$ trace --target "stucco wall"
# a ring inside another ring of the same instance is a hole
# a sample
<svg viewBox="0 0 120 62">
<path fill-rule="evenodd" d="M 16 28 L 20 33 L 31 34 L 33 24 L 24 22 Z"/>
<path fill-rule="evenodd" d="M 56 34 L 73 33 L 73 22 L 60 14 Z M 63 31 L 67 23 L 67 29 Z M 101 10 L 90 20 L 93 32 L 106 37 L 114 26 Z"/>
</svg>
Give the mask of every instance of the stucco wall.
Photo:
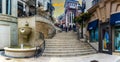
<svg viewBox="0 0 120 62">
<path fill-rule="evenodd" d="M 10 39 L 8 39 L 6 38 L 7 41 L 10 41 L 10 45 L 17 45 L 18 43 L 18 33 L 17 28 L 18 30 L 17 23 L 17 18 L 16 17 L 12 17 L 3 15 L 0 15 L 0 25 L 3 26 L 9 26 L 10 28 L 10 35 L 7 36 L 10 36 Z M 0 45 L 3 45 L 7 43 L 9 42 L 3 41 L 6 43 L 2 44 Z M 9 45 L 4 46 L 7 47 L 9 47 Z M 1 48 L 0 46 L 0 49 L 3 49 L 3 47 Z M 5 35 L 1 35 L 3 36 Z M 4 38 L 5 38 L 6 37 L 4 37 Z"/>
</svg>

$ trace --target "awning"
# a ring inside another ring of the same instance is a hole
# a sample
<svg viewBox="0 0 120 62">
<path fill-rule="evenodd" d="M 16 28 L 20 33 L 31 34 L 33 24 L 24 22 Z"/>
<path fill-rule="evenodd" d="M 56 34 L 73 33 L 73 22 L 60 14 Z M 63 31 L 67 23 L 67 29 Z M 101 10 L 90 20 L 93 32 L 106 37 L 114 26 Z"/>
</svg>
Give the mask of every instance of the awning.
<svg viewBox="0 0 120 62">
<path fill-rule="evenodd" d="M 120 13 L 115 13 L 111 15 L 110 20 L 110 25 L 120 24 Z"/>
<path fill-rule="evenodd" d="M 98 21 L 100 20 L 97 19 L 93 21 L 88 24 L 87 30 L 96 30 L 94 29 L 98 28 Z"/>
</svg>

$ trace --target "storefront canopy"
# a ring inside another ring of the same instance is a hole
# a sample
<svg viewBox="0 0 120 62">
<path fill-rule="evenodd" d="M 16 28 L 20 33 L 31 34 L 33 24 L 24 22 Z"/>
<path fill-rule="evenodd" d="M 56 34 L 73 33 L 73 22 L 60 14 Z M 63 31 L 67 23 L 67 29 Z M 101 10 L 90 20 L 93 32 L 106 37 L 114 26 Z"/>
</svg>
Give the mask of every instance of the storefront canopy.
<svg viewBox="0 0 120 62">
<path fill-rule="evenodd" d="M 100 20 L 97 19 L 93 21 L 88 24 L 87 30 L 93 30 L 97 28 L 98 26 L 98 21 Z"/>
<path fill-rule="evenodd" d="M 113 25 L 120 24 L 120 11 L 119 13 L 115 13 L 111 15 L 110 20 L 110 25 Z"/>
</svg>

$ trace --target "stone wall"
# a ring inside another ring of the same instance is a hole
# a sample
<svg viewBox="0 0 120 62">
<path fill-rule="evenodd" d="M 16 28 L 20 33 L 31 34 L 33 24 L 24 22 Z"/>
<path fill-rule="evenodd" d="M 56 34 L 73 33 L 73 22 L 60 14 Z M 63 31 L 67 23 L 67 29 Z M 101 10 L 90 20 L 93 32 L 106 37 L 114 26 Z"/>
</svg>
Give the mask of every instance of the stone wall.
<svg viewBox="0 0 120 62">
<path fill-rule="evenodd" d="M 45 38 L 48 38 L 48 34 L 50 27 L 47 23 L 37 21 L 36 24 L 36 31 L 37 33 L 42 32 L 44 34 Z"/>
</svg>

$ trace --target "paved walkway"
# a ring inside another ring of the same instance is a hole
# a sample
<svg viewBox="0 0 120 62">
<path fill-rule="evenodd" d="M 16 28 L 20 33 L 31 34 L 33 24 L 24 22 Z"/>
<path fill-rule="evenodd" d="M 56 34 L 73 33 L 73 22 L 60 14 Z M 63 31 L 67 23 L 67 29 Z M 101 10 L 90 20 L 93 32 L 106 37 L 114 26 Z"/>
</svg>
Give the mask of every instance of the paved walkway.
<svg viewBox="0 0 120 62">
<path fill-rule="evenodd" d="M 97 53 L 99 54 L 95 54 L 83 56 L 71 57 L 46 57 L 32 58 L 27 58 L 25 59 L 26 58 L 22 59 L 17 58 L 19 59 L 11 58 L 9 59 L 11 60 L 7 60 L 6 61 L 7 57 L 0 56 L 0 62 L 90 62 L 92 60 L 98 60 L 100 62 L 120 62 L 120 57 L 116 56 L 112 56 L 112 55 Z"/>
</svg>

